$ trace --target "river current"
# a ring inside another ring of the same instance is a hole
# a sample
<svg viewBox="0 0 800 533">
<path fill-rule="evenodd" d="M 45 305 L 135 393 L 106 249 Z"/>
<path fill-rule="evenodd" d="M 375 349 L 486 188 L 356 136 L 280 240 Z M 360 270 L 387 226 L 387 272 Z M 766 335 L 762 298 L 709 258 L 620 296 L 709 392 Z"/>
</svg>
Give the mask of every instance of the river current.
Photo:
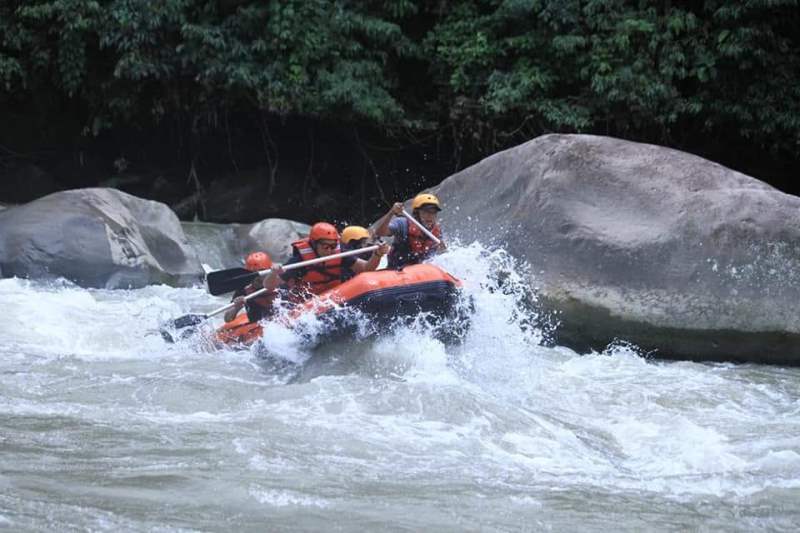
<svg viewBox="0 0 800 533">
<path fill-rule="evenodd" d="M 137 290 L 86 290 L 67 283 L 0 279 L 0 520 L 0 530 L 27 531 L 307 531 L 579 531 L 796 531 L 800 525 L 800 368 L 657 361 L 620 342 L 601 353 L 584 355 L 547 343 L 548 320 L 536 315 L 535 299 L 525 288 L 519 267 L 502 252 L 474 245 L 455 247 L 436 262 L 463 280 L 474 305 L 471 328 L 460 343 L 443 344 L 422 323 L 394 329 L 374 338 L 339 340 L 308 350 L 289 330 L 267 326 L 264 346 L 244 351 L 214 351 L 196 340 L 167 345 L 155 331 L 163 321 L 190 312 L 206 312 L 227 302 L 202 290 L 155 286 Z"/>
</svg>

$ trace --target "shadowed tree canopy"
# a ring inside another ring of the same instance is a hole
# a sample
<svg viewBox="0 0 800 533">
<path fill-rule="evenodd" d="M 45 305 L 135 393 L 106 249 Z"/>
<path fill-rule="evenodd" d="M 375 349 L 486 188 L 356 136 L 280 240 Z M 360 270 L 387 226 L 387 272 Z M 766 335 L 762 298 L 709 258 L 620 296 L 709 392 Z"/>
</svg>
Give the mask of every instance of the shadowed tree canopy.
<svg viewBox="0 0 800 533">
<path fill-rule="evenodd" d="M 202 199 L 216 179 L 263 181 L 268 195 L 288 197 L 301 206 L 323 190 L 344 195 L 346 208 L 331 211 L 340 217 L 370 214 L 391 196 L 407 194 L 498 150 L 548 132 L 597 133 L 667 145 L 703 155 L 755 175 L 795 194 L 800 144 L 800 56 L 797 33 L 800 17 L 797 0 L 705 1 L 556 0 L 366 1 L 328 0 L 6 0 L 0 3 L 0 128 L 0 172 L 13 173 L 29 163 L 48 169 L 63 186 L 88 185 L 132 169 L 171 184 L 176 200 L 192 191 Z"/>
</svg>

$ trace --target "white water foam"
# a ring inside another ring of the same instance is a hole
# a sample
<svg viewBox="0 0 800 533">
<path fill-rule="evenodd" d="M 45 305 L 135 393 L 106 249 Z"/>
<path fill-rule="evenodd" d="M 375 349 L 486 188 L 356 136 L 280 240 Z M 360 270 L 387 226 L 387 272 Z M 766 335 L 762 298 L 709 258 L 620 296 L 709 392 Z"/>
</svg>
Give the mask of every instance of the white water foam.
<svg viewBox="0 0 800 533">
<path fill-rule="evenodd" d="M 226 300 L 209 298 L 202 289 L 155 287 L 134 291 L 85 290 L 72 285 L 0 280 L 0 299 L 8 315 L 0 327 L 0 410 L 4 465 L 16 465 L 2 492 L 37 478 L 45 459 L 49 475 L 76 492 L 52 490 L 24 501 L 43 501 L 60 523 L 82 524 L 72 510 L 93 505 L 77 496 L 89 485 L 119 489 L 106 505 L 126 517 L 108 523 L 149 524 L 150 520 L 180 528 L 219 529 L 226 523 L 217 491 L 236 486 L 244 498 L 235 504 L 245 530 L 266 512 L 309 511 L 343 519 L 350 529 L 379 524 L 410 528 L 443 523 L 442 514 L 460 517 L 462 529 L 516 529 L 522 522 L 569 529 L 624 526 L 614 511 L 631 517 L 645 514 L 679 529 L 701 526 L 710 500 L 730 517 L 714 524 L 724 529 L 739 529 L 740 523 L 780 530 L 797 518 L 800 481 L 800 375 L 795 369 L 650 361 L 624 343 L 587 356 L 547 344 L 550 323 L 538 311 L 530 268 L 515 263 L 505 252 L 475 244 L 453 246 L 435 262 L 462 279 L 472 306 L 470 329 L 457 344 L 440 341 L 423 319 L 377 336 L 337 341 L 312 349 L 283 325 L 265 324 L 264 345 L 250 351 L 212 350 L 191 341 L 167 346 L 154 331 L 165 319 L 216 308 Z M 140 512 L 139 494 L 119 484 L 134 472 L 161 476 L 175 472 L 174 487 L 146 486 L 163 494 L 164 503 Z M 189 490 L 212 514 L 188 512 L 178 520 L 169 509 L 183 506 Z M 21 514 L 0 502 L 0 516 L 17 525 Z M 692 510 L 679 523 L 675 508 Z"/>
</svg>

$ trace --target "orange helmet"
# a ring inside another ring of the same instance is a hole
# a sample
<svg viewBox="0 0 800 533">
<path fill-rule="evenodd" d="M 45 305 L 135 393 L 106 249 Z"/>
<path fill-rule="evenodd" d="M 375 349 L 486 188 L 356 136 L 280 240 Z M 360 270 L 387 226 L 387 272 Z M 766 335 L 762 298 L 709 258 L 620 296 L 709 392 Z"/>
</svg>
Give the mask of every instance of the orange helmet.
<svg viewBox="0 0 800 533">
<path fill-rule="evenodd" d="M 318 222 L 311 227 L 309 235 L 309 240 L 314 241 L 325 239 L 339 241 L 339 234 L 335 227 L 331 224 L 323 222 Z"/>
<path fill-rule="evenodd" d="M 248 255 L 245 262 L 245 269 L 254 272 L 270 269 L 273 264 L 269 255 L 263 252 L 255 252 Z"/>
</svg>

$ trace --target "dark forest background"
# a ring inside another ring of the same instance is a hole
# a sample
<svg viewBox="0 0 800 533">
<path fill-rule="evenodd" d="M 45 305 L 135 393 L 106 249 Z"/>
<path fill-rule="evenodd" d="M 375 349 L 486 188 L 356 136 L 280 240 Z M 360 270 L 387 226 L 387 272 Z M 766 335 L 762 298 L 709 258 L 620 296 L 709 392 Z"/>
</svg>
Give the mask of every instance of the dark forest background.
<svg viewBox="0 0 800 533">
<path fill-rule="evenodd" d="M 369 221 L 393 200 L 405 198 L 488 155 L 546 133 L 593 133 L 665 145 L 700 155 L 759 178 L 789 193 L 800 194 L 800 30 L 800 9 L 796 0 L 703 1 L 545 0 L 439 0 L 433 1 L 257 0 L 0 0 L 0 202 L 23 202 L 58 189 L 104 185 L 168 203 L 185 219 L 249 222 L 274 215 L 311 222 L 320 219 Z"/>
</svg>

